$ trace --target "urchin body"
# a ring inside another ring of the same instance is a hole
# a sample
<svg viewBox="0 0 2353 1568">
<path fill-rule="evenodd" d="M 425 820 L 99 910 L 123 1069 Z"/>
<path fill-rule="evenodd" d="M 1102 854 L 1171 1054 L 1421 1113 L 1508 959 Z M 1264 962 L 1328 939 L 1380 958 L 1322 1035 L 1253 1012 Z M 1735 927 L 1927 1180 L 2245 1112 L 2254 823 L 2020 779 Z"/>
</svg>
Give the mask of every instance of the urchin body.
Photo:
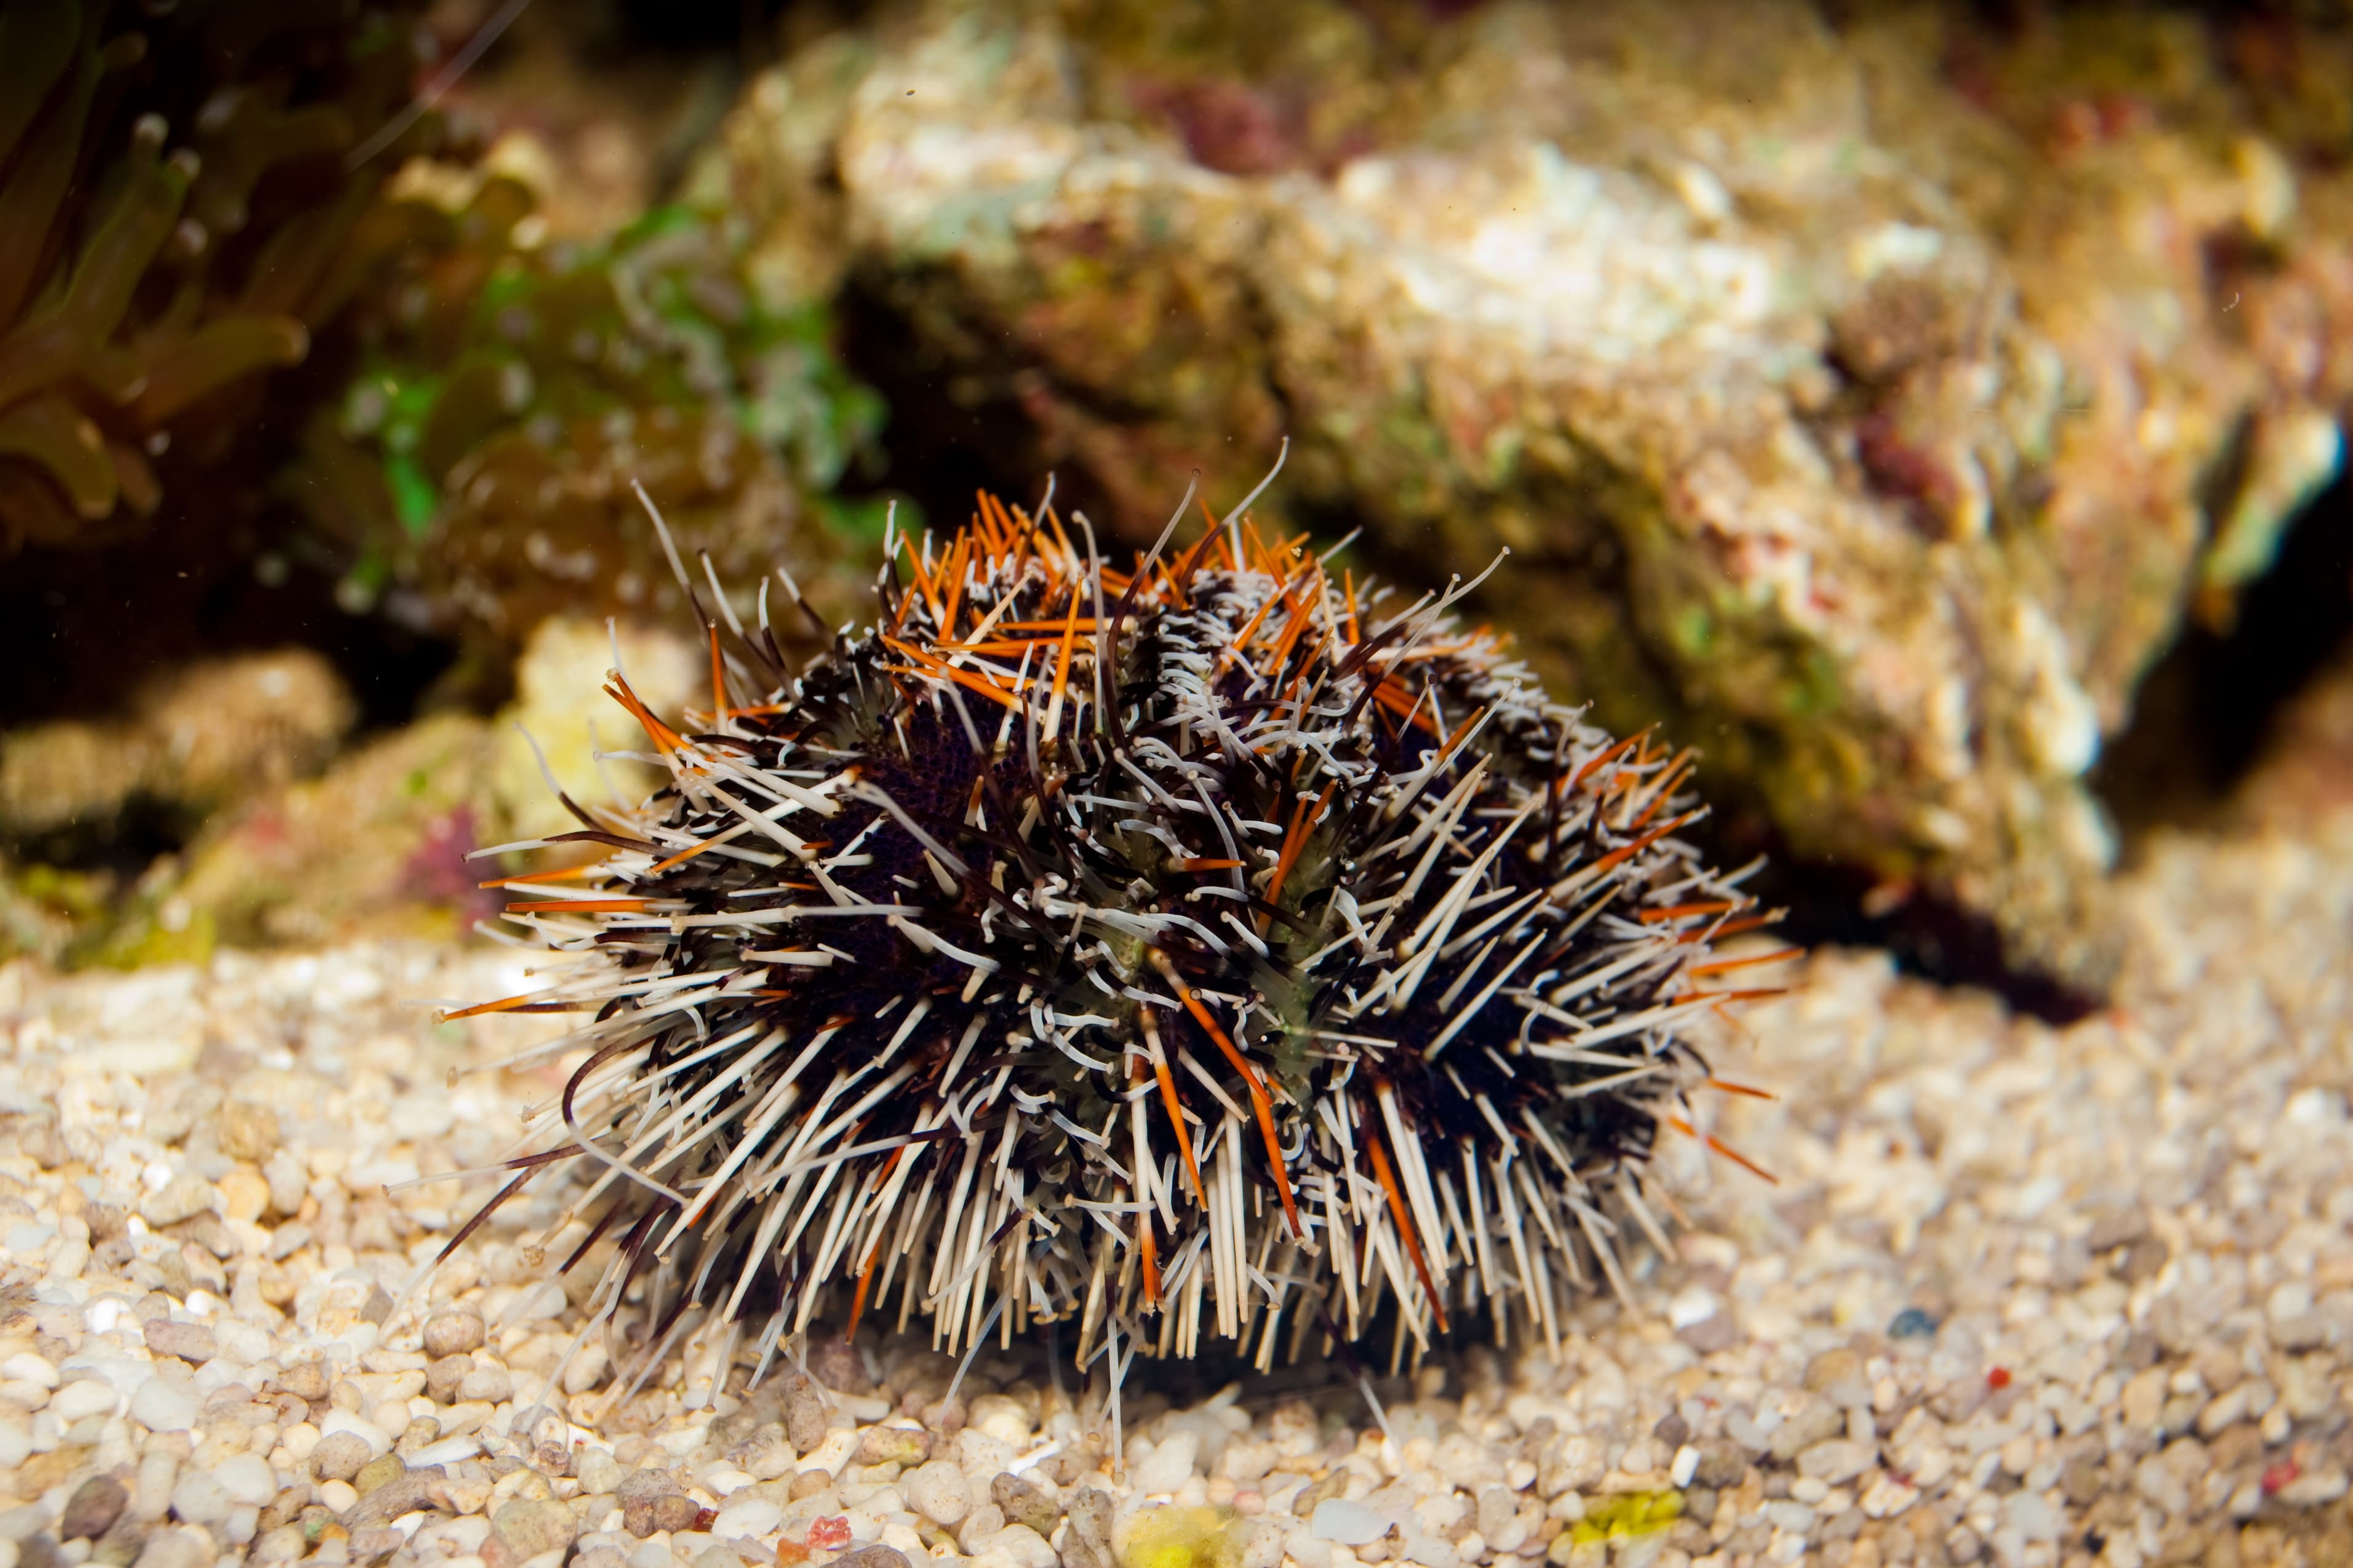
<svg viewBox="0 0 2353 1568">
<path fill-rule="evenodd" d="M 610 854 L 570 880 L 515 882 L 511 914 L 553 945 L 597 955 L 555 990 L 494 1005 L 594 1010 L 555 1128 L 506 1190 L 567 1159 L 583 1179 L 562 1220 L 591 1227 L 573 1258 L 604 1269 L 596 1309 L 644 1312 L 653 1358 L 685 1332 L 774 1346 L 827 1308 L 925 1320 L 949 1350 L 1041 1320 L 1071 1323 L 1078 1356 L 1196 1352 L 1205 1333 L 1234 1340 L 1261 1365 L 1385 1321 L 1415 1346 L 1469 1305 L 1539 1341 L 1556 1341 L 1569 1292 L 1619 1270 L 1612 1237 L 1628 1216 L 1655 1234 L 1641 1173 L 1664 1117 L 1704 1070 L 1678 1027 L 1725 996 L 1704 984 L 1709 940 L 1751 924 L 1746 898 L 1673 835 L 1698 813 L 1682 793 L 1689 761 L 1582 724 L 1482 633 L 1456 630 L 1439 600 L 1378 618 L 1315 557 L 1220 528 L 1181 556 L 1110 571 L 1059 527 L 990 502 L 944 551 L 909 547 L 886 573 L 878 623 L 792 680 L 765 626 L 711 631 L 715 708 L 683 735 L 635 703 L 672 782 L 640 809 L 582 815 Z"/>
</svg>

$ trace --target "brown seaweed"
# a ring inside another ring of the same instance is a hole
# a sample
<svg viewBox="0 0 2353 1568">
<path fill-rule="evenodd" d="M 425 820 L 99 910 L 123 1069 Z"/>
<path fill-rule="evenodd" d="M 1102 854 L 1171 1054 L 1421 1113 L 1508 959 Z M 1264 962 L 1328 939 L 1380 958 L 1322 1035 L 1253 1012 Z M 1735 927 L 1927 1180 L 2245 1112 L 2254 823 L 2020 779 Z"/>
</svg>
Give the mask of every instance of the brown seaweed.
<svg viewBox="0 0 2353 1568">
<path fill-rule="evenodd" d="M 366 282 L 364 363 L 338 407 L 311 416 L 300 458 L 280 487 L 350 563 L 340 598 L 355 610 L 395 594 L 438 625 L 515 645 L 550 613 L 655 613 L 676 601 L 675 581 L 631 487 L 640 483 L 667 516 L 688 562 L 708 551 L 721 573 L 757 578 L 780 560 L 805 581 L 822 576 L 864 514 L 828 494 L 855 465 L 873 455 L 881 405 L 832 357 L 825 313 L 769 303 L 744 275 L 742 234 L 724 218 L 678 205 L 659 208 L 600 243 L 533 244 L 532 194 L 514 179 L 491 174 L 451 211 L 417 195 L 376 215 L 408 237 L 391 267 Z"/>
</svg>

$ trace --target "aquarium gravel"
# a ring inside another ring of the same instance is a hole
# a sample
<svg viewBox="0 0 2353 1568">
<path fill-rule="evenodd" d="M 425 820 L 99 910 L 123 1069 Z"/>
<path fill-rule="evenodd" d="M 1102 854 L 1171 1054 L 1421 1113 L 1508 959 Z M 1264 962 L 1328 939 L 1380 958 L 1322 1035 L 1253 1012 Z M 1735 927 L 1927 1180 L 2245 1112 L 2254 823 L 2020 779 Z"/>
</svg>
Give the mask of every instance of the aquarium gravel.
<svg viewBox="0 0 2353 1568">
<path fill-rule="evenodd" d="M 2162 840 L 2121 887 L 2127 959 L 2110 1009 L 2064 1028 L 2008 1015 L 1995 1000 L 1896 976 L 1882 956 L 1828 951 L 1767 972 L 1792 994 L 1753 1007 L 1710 1046 L 1719 1062 L 1778 1093 L 1727 1116 L 1724 1129 L 1778 1185 L 1673 1144 L 1659 1164 L 1686 1216 L 1671 1258 L 1630 1248 L 1631 1310 L 1601 1293 L 1576 1308 L 1562 1358 L 1464 1344 L 1380 1382 L 1387 1434 L 1346 1378 L 1261 1380 L 1174 1405 L 1133 1378 L 1115 1453 L 1100 1396 L 1052 1373 L 1038 1333 L 956 1366 L 919 1334 L 813 1339 L 747 1401 L 738 1374 L 713 1398 L 709 1361 L 665 1361 L 632 1397 L 617 1400 L 594 1342 L 549 1385 L 580 1307 L 518 1243 L 546 1214 L 507 1211 L 408 1296 L 482 1184 L 412 1179 L 486 1163 L 562 1083 L 561 1066 L 535 1077 L 447 1077 L 554 1032 L 559 1020 L 505 1016 L 433 1025 L 437 1005 L 525 987 L 527 959 L 501 951 L 379 943 L 111 975 L 1 969 L 0 1568 L 85 1562 L 197 1568 L 219 1560 L 606 1568 L 971 1559 L 993 1568 L 1348 1568 L 1352 1563 L 2344 1563 L 2350 1555 L 2346 1356 L 2353 1350 L 2353 1241 L 2344 1055 L 2353 1016 L 2353 820 L 2295 836 Z"/>
</svg>

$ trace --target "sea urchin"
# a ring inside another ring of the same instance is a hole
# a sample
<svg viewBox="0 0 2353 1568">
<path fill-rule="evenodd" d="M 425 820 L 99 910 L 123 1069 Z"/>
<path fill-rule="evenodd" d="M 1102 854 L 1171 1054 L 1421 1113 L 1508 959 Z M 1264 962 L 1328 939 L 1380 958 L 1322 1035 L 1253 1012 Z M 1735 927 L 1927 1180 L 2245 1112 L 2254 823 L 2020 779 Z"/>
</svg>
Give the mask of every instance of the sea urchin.
<svg viewBox="0 0 2353 1568">
<path fill-rule="evenodd" d="M 586 962 L 554 987 L 468 1011 L 589 1011 L 594 1022 L 533 1054 L 581 1053 L 550 1125 L 473 1223 L 554 1165 L 579 1175 L 548 1236 L 586 1233 L 563 1267 L 598 1269 L 589 1321 L 630 1320 L 642 1374 L 691 1333 L 728 1366 L 832 1309 L 923 1316 L 949 1352 L 1044 1321 L 1071 1325 L 1079 1362 L 1196 1352 L 1208 1330 L 1263 1366 L 1388 1325 L 1391 1358 L 1484 1302 L 1496 1326 L 1556 1343 L 1568 1292 L 1602 1277 L 1625 1289 L 1613 1237 L 1628 1218 L 1659 1239 L 1642 1170 L 1663 1121 L 1706 1072 L 1680 1028 L 1725 1000 L 1708 943 L 1761 922 L 1751 900 L 1673 836 L 1701 814 L 1684 792 L 1692 758 L 1601 732 L 1553 701 L 1488 632 L 1459 630 L 1447 613 L 1462 587 L 1390 613 L 1298 542 L 1267 545 L 1237 512 L 1176 557 L 1159 546 L 1123 574 L 1102 563 L 1082 516 L 1066 530 L 1050 496 L 1035 517 L 989 498 L 945 548 L 897 537 L 879 585 L 879 620 L 793 679 L 769 629 L 767 584 L 748 630 L 710 573 L 712 710 L 675 729 L 613 678 L 670 782 L 638 809 L 572 807 L 584 830 L 503 850 L 587 842 L 607 851 L 596 864 L 492 881 L 515 894 L 506 917 Z"/>
</svg>

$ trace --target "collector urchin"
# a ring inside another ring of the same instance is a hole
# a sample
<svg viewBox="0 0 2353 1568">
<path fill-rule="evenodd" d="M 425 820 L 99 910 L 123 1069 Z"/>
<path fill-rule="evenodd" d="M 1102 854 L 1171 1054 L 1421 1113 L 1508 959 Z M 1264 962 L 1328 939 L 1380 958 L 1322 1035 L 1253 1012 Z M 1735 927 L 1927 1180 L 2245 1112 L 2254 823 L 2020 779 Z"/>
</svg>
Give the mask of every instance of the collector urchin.
<svg viewBox="0 0 2353 1568">
<path fill-rule="evenodd" d="M 1622 1278 L 1616 1238 L 1629 1220 L 1662 1242 L 1643 1163 L 1705 1071 L 1683 1027 L 1728 998 L 1710 942 L 1763 922 L 1750 899 L 1674 835 L 1695 819 L 1689 754 L 1606 734 L 1552 700 L 1491 634 L 1452 621 L 1453 591 L 1390 613 L 1301 542 L 1267 544 L 1237 515 L 1114 571 L 1083 528 L 987 498 L 950 542 L 893 540 L 874 622 L 793 678 L 766 616 L 739 617 L 712 580 L 712 710 L 665 722 L 617 674 L 609 689 L 640 721 L 670 782 L 638 808 L 571 806 L 600 860 L 507 879 L 507 919 L 586 960 L 554 987 L 471 1010 L 580 1010 L 594 1019 L 539 1053 L 586 1052 L 538 1137 L 467 1229 L 553 1167 L 575 1174 L 548 1236 L 585 1234 L 563 1266 L 597 1270 L 588 1319 L 631 1323 L 641 1375 L 689 1335 L 730 1364 L 741 1346 L 767 1364 L 786 1332 L 884 1312 L 952 1352 L 1047 1321 L 1069 1325 L 1079 1362 L 1197 1352 L 1206 1331 L 1265 1366 L 1387 1325 L 1391 1360 L 1483 1303 L 1496 1328 L 1556 1345 L 1571 1291 Z"/>
</svg>

